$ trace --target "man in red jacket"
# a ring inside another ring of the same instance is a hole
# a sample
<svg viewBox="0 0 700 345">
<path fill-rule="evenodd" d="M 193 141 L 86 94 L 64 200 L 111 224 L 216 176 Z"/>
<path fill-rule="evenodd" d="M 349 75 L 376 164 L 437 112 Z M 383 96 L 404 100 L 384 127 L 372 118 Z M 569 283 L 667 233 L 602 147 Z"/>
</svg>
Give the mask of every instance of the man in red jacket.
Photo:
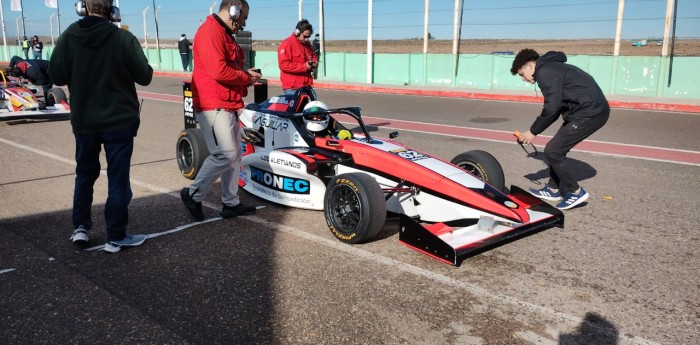
<svg viewBox="0 0 700 345">
<path fill-rule="evenodd" d="M 218 178 L 221 178 L 221 195 L 223 207 L 220 216 L 226 218 L 254 214 L 256 209 L 241 203 L 238 196 L 238 183 L 241 159 L 240 125 L 238 117 L 239 110 L 244 106 L 243 99 L 247 94 L 247 88 L 261 78 L 261 74 L 251 69 L 244 69 L 244 54 L 233 38 L 234 33 L 244 28 L 249 11 L 249 6 L 246 0 L 222 0 L 218 13 L 210 15 L 195 34 L 193 47 L 194 67 L 192 79 L 193 106 L 210 154 L 204 162 L 193 183 L 181 190 L 181 198 L 189 214 L 197 221 L 205 220 L 201 202 L 205 194 Z"/>
<path fill-rule="evenodd" d="M 312 72 L 318 65 L 318 58 L 314 53 L 310 43 L 309 39 L 313 33 L 313 28 L 307 19 L 303 19 L 297 23 L 294 33 L 284 40 L 278 48 L 278 64 L 280 71 L 280 78 L 282 85 L 285 94 L 294 94 L 298 88 L 306 86 L 313 86 L 313 81 Z"/>
</svg>

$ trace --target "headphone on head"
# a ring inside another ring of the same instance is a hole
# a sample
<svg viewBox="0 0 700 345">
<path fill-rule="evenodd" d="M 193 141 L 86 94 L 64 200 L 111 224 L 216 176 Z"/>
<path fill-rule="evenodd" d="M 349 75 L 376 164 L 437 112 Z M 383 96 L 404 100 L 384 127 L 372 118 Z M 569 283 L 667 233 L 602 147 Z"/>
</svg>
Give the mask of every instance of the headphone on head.
<svg viewBox="0 0 700 345">
<path fill-rule="evenodd" d="M 232 20 L 236 21 L 239 18 L 241 10 L 239 6 L 234 5 L 230 5 L 229 7 L 229 11 L 228 12 Z"/>
<path fill-rule="evenodd" d="M 75 9 L 78 16 L 83 17 L 88 15 L 87 5 L 84 0 L 78 0 L 75 4 Z M 112 22 L 121 22 L 121 18 L 120 11 L 118 7 L 112 5 L 110 8 L 110 14 L 108 19 Z"/>
<path fill-rule="evenodd" d="M 299 37 L 302 33 L 303 32 L 308 30 L 312 32 L 313 34 L 313 28 L 312 26 L 307 19 L 301 19 L 297 24 L 293 32 L 294 36 Z"/>
</svg>

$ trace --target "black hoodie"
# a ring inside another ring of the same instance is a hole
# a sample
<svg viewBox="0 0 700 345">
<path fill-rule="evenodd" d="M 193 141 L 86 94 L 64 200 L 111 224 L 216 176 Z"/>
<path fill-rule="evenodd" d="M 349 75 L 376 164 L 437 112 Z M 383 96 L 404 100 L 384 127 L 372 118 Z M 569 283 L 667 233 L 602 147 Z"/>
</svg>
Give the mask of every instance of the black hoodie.
<svg viewBox="0 0 700 345">
<path fill-rule="evenodd" d="M 68 85 L 70 94 L 71 122 L 74 133 L 99 133 L 123 129 L 139 124 L 139 104 L 134 83 L 145 85 L 150 84 L 153 71 L 136 37 L 128 31 L 120 29 L 102 17 L 88 16 L 69 26 L 59 38 L 51 56 L 49 67 L 49 73 L 53 82 L 58 85 Z"/>
<path fill-rule="evenodd" d="M 539 58 L 536 62 L 534 77 L 543 94 L 544 104 L 542 112 L 532 125 L 530 131 L 535 135 L 539 134 L 549 127 L 561 114 L 564 121 L 573 121 L 598 116 L 607 116 L 610 111 L 608 102 L 599 86 L 589 74 L 575 66 L 565 63 L 567 59 L 565 54 L 561 52 L 550 51 Z"/>
</svg>

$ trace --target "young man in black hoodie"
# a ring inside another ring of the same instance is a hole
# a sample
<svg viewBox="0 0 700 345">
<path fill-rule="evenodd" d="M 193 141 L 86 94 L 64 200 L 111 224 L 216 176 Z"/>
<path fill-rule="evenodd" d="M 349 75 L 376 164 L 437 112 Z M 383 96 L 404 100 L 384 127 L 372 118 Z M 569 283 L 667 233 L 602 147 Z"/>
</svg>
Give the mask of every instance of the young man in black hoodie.
<svg viewBox="0 0 700 345">
<path fill-rule="evenodd" d="M 71 99 L 71 123 L 76 141 L 76 172 L 72 218 L 74 229 L 71 241 L 77 244 L 88 243 L 88 230 L 92 227 L 91 212 L 94 184 L 100 174 L 100 152 L 103 145 L 107 162 L 108 195 L 105 207 L 105 216 L 107 237 L 104 250 L 113 253 L 120 251 L 122 247 L 138 246 L 145 241 L 145 235 L 131 235 L 126 232 L 128 221 L 128 206 L 132 197 L 129 176 L 135 135 L 140 124 L 138 99 L 134 83 L 146 86 L 150 84 L 153 72 L 136 37 L 132 34 L 113 25 L 110 21 L 119 21 L 119 9 L 112 6 L 112 0 L 85 0 L 75 8 L 79 16 L 86 16 L 70 26 L 59 38 L 50 60 L 49 74 L 56 85 L 68 85 Z"/>
<path fill-rule="evenodd" d="M 589 195 L 577 182 L 573 173 L 566 165 L 566 156 L 572 148 L 602 127 L 608 121 L 610 110 L 609 105 L 601 89 L 590 75 L 576 66 L 565 64 L 567 60 L 565 53 L 551 51 L 541 56 L 533 49 L 523 49 L 515 56 L 510 73 L 520 76 L 524 81 L 539 85 L 544 99 L 543 109 L 528 131 L 524 132 L 518 141 L 527 145 L 539 134 L 548 128 L 561 115 L 564 121 L 557 133 L 545 146 L 544 153 L 550 167 L 550 180 L 543 189 L 530 189 L 529 192 L 540 199 L 558 201 L 556 207 L 560 209 L 570 209 L 586 201 Z"/>
</svg>

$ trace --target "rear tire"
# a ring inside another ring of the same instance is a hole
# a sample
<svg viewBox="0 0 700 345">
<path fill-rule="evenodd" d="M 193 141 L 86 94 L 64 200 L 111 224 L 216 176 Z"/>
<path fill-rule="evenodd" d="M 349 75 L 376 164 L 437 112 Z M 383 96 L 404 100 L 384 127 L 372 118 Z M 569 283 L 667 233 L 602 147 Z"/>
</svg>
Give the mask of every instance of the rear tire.
<svg viewBox="0 0 700 345">
<path fill-rule="evenodd" d="M 472 150 L 458 155 L 452 159 L 451 163 L 456 165 L 483 181 L 503 192 L 505 191 L 505 179 L 502 167 L 496 158 L 488 152 L 480 150 Z"/>
<path fill-rule="evenodd" d="M 377 236 L 385 223 L 386 217 L 386 203 L 383 192 L 378 184 L 371 176 L 361 173 L 349 173 L 334 177 L 329 183 L 324 196 L 324 213 L 327 224 L 335 237 L 343 242 L 351 244 L 366 242 Z"/>
<path fill-rule="evenodd" d="M 177 162 L 181 173 L 186 179 L 194 180 L 200 169 L 205 159 L 209 156 L 209 152 L 207 146 L 200 128 L 188 128 L 181 131 L 178 138 L 176 148 L 176 154 Z"/>
</svg>

